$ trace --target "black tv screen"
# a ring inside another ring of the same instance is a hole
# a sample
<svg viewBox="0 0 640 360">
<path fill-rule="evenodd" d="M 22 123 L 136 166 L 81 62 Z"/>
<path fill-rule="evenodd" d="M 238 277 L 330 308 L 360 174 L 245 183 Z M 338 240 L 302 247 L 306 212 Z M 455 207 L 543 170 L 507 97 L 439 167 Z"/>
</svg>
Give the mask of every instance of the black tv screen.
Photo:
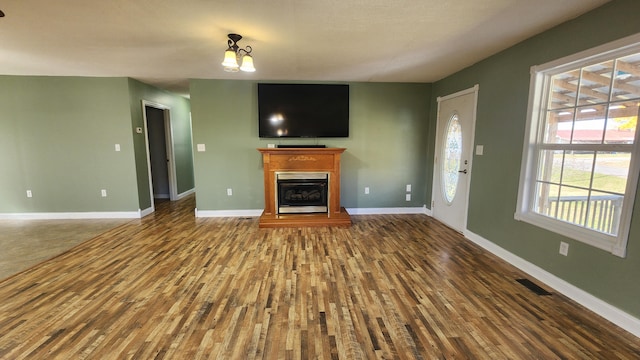
<svg viewBox="0 0 640 360">
<path fill-rule="evenodd" d="M 261 83 L 258 86 L 259 137 L 263 138 L 304 137 L 349 137 L 349 86 L 344 84 L 283 84 Z"/>
</svg>

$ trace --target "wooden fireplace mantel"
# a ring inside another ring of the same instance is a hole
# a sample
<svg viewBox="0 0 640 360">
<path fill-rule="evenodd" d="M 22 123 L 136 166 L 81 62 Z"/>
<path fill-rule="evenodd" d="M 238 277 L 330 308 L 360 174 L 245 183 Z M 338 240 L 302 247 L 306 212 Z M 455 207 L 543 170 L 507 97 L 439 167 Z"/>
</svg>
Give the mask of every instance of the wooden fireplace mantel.
<svg viewBox="0 0 640 360">
<path fill-rule="evenodd" d="M 263 157 L 264 177 L 265 208 L 259 222 L 259 227 L 287 227 L 310 226 L 351 226 L 350 216 L 340 204 L 340 157 L 346 148 L 258 148 Z M 276 205 L 276 174 L 282 172 L 325 172 L 329 174 L 328 212 L 319 214 L 279 214 Z"/>
</svg>

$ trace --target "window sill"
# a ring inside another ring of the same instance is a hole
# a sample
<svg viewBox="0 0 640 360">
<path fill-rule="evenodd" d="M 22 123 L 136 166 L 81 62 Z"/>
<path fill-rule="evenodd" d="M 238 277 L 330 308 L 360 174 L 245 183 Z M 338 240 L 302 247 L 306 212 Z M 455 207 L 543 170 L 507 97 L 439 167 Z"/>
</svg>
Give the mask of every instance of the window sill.
<svg viewBox="0 0 640 360">
<path fill-rule="evenodd" d="M 556 220 L 545 216 L 530 212 L 526 213 L 517 212 L 514 216 L 515 220 L 524 222 L 569 238 L 600 249 L 622 258 L 626 257 L 626 247 L 619 246 L 623 242 L 619 235 L 618 237 L 583 228 L 572 224 Z"/>
</svg>

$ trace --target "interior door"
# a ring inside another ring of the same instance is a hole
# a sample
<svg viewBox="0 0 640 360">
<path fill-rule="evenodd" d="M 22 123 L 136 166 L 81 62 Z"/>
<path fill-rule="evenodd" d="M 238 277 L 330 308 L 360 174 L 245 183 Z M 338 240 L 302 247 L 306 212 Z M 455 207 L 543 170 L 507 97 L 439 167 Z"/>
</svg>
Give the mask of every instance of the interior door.
<svg viewBox="0 0 640 360">
<path fill-rule="evenodd" d="M 432 193 L 432 213 L 435 218 L 457 231 L 462 232 L 466 229 L 469 184 L 471 175 L 472 148 L 473 144 L 478 87 L 477 85 L 473 88 L 443 97 L 438 97 L 438 113 L 434 177 Z"/>
<path fill-rule="evenodd" d="M 153 195 L 153 199 L 170 199 L 169 169 L 168 165 L 169 161 L 169 157 L 166 144 L 165 117 L 164 110 L 149 106 L 145 106 L 147 122 L 148 141 L 149 147 L 151 172 Z"/>
</svg>

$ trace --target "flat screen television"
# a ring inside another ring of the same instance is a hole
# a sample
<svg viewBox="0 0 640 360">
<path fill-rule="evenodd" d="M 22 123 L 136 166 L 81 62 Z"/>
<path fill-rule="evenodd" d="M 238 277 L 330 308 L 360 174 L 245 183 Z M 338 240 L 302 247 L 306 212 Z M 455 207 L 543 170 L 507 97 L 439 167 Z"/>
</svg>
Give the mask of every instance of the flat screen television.
<svg viewBox="0 0 640 360">
<path fill-rule="evenodd" d="M 259 138 L 303 138 L 326 137 L 349 137 L 349 86 L 345 84 L 290 84 L 258 83 Z"/>
</svg>

